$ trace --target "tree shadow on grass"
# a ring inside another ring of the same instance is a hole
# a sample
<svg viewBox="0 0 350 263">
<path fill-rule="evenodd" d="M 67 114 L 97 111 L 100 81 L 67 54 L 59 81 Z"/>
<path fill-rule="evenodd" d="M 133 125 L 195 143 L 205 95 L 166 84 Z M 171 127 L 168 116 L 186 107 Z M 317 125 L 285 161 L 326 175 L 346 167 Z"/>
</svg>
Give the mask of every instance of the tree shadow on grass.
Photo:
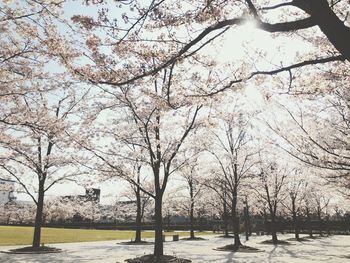
<svg viewBox="0 0 350 263">
<path fill-rule="evenodd" d="M 286 254 L 290 255 L 293 259 L 294 260 L 305 260 L 317 262 L 345 262 L 346 256 L 346 255 L 329 254 L 329 252 L 334 252 L 334 251 L 330 245 L 331 241 L 329 239 L 328 242 L 324 240 L 318 240 L 318 244 L 312 244 L 312 242 L 308 242 L 304 244 L 307 246 L 306 249 L 300 249 L 299 250 L 297 246 L 294 246 L 292 250 L 290 246 L 280 246 L 280 250 L 281 248 Z M 338 245 L 335 247 L 344 247 L 344 245 Z M 318 249 L 316 250 L 311 248 L 311 250 L 310 247 L 314 247 Z M 336 258 L 342 258 L 342 260 L 336 260 Z M 347 258 L 350 259 L 350 256 Z M 317 257 L 314 256 L 317 255 Z"/>
<path fill-rule="evenodd" d="M 193 237 L 195 238 L 188 237 L 184 237 L 186 238 L 181 238 L 181 240 L 188 241 L 194 241 L 209 240 L 201 237 Z"/>
<path fill-rule="evenodd" d="M 289 241 L 302 242 L 310 242 L 311 240 L 307 238 L 298 238 L 300 239 L 293 238 L 289 238 L 285 240 Z"/>
<path fill-rule="evenodd" d="M 270 240 L 261 241 L 260 244 L 269 245 L 275 245 L 275 246 L 280 245 L 293 245 L 293 244 L 287 241 L 283 240 L 279 240 L 278 239 L 277 244 L 274 244 L 273 241 L 274 240 L 272 240 L 268 239 Z"/>
<path fill-rule="evenodd" d="M 11 249 L 7 251 L 0 251 L 1 253 L 12 254 L 40 254 L 57 253 L 61 253 L 62 251 L 63 250 L 58 248 L 46 246 L 41 246 L 37 248 L 35 248 L 31 246 L 26 246 L 28 247 L 24 247 L 13 249 Z"/>
<path fill-rule="evenodd" d="M 234 238 L 234 235 L 232 235 L 228 234 L 230 235 L 226 235 L 214 236 L 217 238 L 231 238 L 229 239 Z"/>
<path fill-rule="evenodd" d="M 235 261 L 234 258 L 234 252 L 230 252 L 227 256 L 226 263 L 230 263 L 237 262 L 239 261 Z"/>
<path fill-rule="evenodd" d="M 154 263 L 152 262 L 161 263 L 184 263 L 191 263 L 192 261 L 187 259 L 175 257 L 175 256 L 166 255 L 156 258 L 152 255 L 146 255 L 139 257 L 125 260 L 125 262 L 130 263 Z"/>
<path fill-rule="evenodd" d="M 124 242 L 120 242 L 116 244 L 121 245 L 131 245 L 135 246 L 146 245 L 152 245 L 155 243 L 151 241 L 143 241 L 139 242 L 131 241 L 126 241 Z"/>
<path fill-rule="evenodd" d="M 252 247 L 243 245 L 241 245 L 238 247 L 237 247 L 232 244 L 221 247 L 216 248 L 213 250 L 220 251 L 224 251 L 238 253 L 236 252 L 251 253 L 257 253 L 262 252 L 264 251 L 257 248 Z"/>
<path fill-rule="evenodd" d="M 325 262 L 331 262 L 332 260 L 333 259 L 326 256 L 328 255 L 323 255 L 320 259 L 320 257 L 315 258 L 315 257 L 314 253 L 305 251 L 293 251 L 287 248 L 282 246 L 281 249 L 283 249 L 286 254 L 290 255 L 293 259 L 294 260 L 306 260 L 318 262 L 324 261 Z"/>
<path fill-rule="evenodd" d="M 29 263 L 43 263 L 52 262 L 57 263 L 78 262 L 82 262 L 87 259 L 84 256 L 72 255 L 71 254 L 67 255 L 65 251 L 62 251 L 62 253 L 30 254 L 2 254 L 0 262 L 3 263 L 24 263 L 22 262 Z"/>
<path fill-rule="evenodd" d="M 269 252 L 268 261 L 269 262 L 271 262 L 274 256 L 275 251 L 277 248 L 277 246 L 274 246 L 272 250 Z"/>
</svg>

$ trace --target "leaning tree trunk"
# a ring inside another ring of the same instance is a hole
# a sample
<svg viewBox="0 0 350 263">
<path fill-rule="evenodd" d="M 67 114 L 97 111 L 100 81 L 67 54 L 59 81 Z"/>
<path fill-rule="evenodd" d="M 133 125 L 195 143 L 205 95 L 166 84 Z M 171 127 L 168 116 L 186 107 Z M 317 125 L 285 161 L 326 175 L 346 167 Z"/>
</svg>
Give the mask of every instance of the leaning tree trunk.
<svg viewBox="0 0 350 263">
<path fill-rule="evenodd" d="M 162 194 L 160 193 L 156 193 L 155 204 L 155 237 L 154 252 L 154 256 L 157 258 L 161 256 L 163 256 L 164 252 L 163 251 L 163 231 L 162 212 Z"/>
<path fill-rule="evenodd" d="M 35 224 L 33 240 L 32 247 L 34 248 L 38 248 L 40 247 L 41 235 L 41 230 L 43 219 L 43 215 L 44 195 L 44 180 L 40 180 L 39 183 L 38 197 L 37 204 L 36 215 L 35 220 Z"/>
<path fill-rule="evenodd" d="M 302 2 L 309 2 L 304 6 L 302 6 L 302 9 L 311 15 L 321 30 L 327 37 L 328 39 L 339 52 L 349 61 L 350 59 L 350 28 L 346 26 L 342 20 L 334 13 L 332 9 L 329 5 L 327 0 L 310 0 Z"/>
</svg>

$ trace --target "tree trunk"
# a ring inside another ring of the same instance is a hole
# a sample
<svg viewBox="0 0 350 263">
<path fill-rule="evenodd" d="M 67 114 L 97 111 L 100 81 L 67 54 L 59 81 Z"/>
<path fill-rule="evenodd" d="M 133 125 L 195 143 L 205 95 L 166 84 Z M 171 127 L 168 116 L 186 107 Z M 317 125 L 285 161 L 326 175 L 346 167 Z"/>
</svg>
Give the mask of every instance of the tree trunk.
<svg viewBox="0 0 350 263">
<path fill-rule="evenodd" d="M 249 239 L 249 229 L 248 214 L 248 210 L 247 206 L 245 207 L 244 208 L 244 220 L 245 234 L 245 238 L 247 242 Z"/>
<path fill-rule="evenodd" d="M 39 182 L 39 187 L 37 205 L 35 221 L 35 224 L 33 240 L 32 247 L 34 248 L 38 248 L 40 247 L 41 235 L 41 230 L 43 219 L 43 215 L 44 195 L 44 182 L 45 181 L 41 180 Z"/>
<path fill-rule="evenodd" d="M 321 236 L 322 238 L 323 234 L 322 229 L 323 225 L 322 222 L 323 224 L 321 216 L 321 211 L 316 212 L 318 213 L 319 228 L 319 236 Z"/>
<path fill-rule="evenodd" d="M 252 234 L 252 226 L 250 218 L 249 207 L 247 207 L 247 214 L 248 228 L 248 233 L 250 237 Z"/>
<path fill-rule="evenodd" d="M 228 225 L 228 215 L 226 202 L 224 200 L 223 207 L 223 213 L 224 229 L 224 236 L 227 237 L 229 236 Z"/>
<path fill-rule="evenodd" d="M 169 214 L 165 217 L 167 226 L 166 231 L 171 232 L 171 226 L 170 228 L 171 222 L 171 215 L 169 211 Z"/>
<path fill-rule="evenodd" d="M 309 228 L 309 237 L 312 238 L 313 238 L 313 231 L 311 225 Z"/>
<path fill-rule="evenodd" d="M 193 239 L 195 238 L 194 231 L 194 201 L 193 184 L 191 180 L 189 184 L 190 188 L 190 196 L 191 200 L 190 209 L 190 238 Z"/>
<path fill-rule="evenodd" d="M 328 39 L 339 52 L 348 60 L 350 60 L 350 28 L 346 27 L 343 21 L 341 21 L 333 11 L 326 0 L 311 0 L 307 1 L 302 1 L 306 4 L 303 9 L 311 15 L 311 17 L 315 19 L 317 24 L 321 30 L 327 37 Z"/>
<path fill-rule="evenodd" d="M 275 215 L 273 212 L 271 215 L 271 228 L 270 226 L 272 235 L 272 241 L 274 245 L 277 245 L 278 243 L 277 233 L 276 228 Z"/>
<path fill-rule="evenodd" d="M 195 238 L 194 231 L 194 206 L 193 202 L 191 202 L 190 213 L 190 238 L 193 239 Z"/>
<path fill-rule="evenodd" d="M 268 217 L 266 209 L 264 207 L 263 212 L 264 224 L 264 228 L 265 234 L 269 232 L 268 221 Z"/>
<path fill-rule="evenodd" d="M 245 223 L 246 241 L 250 240 L 249 239 L 249 236 L 251 236 L 251 226 L 250 222 L 249 207 L 247 199 L 247 195 L 245 199 L 244 215 Z"/>
<path fill-rule="evenodd" d="M 311 223 L 310 212 L 308 206 L 306 209 L 307 221 L 309 236 L 311 239 L 313 236 L 313 232 Z"/>
<path fill-rule="evenodd" d="M 159 193 L 156 194 L 155 203 L 155 239 L 154 252 L 154 256 L 157 258 L 161 256 L 163 256 L 163 236 L 162 238 L 163 232 L 162 212 L 162 195 Z"/>
<path fill-rule="evenodd" d="M 137 185 L 136 196 L 137 211 L 136 218 L 136 222 L 135 239 L 135 243 L 140 243 L 141 241 L 141 225 L 142 221 L 141 210 L 142 209 L 141 204 L 141 196 L 140 187 L 138 186 Z"/>
<path fill-rule="evenodd" d="M 241 245 L 239 234 L 239 218 L 236 214 L 236 212 L 235 212 L 232 219 L 233 219 L 233 223 L 234 239 L 234 249 L 237 250 L 238 250 L 240 245 Z"/>
<path fill-rule="evenodd" d="M 240 230 L 239 218 L 237 215 L 237 193 L 237 189 L 235 189 L 233 194 L 232 205 L 232 218 L 234 237 L 234 249 L 237 250 L 238 250 L 240 245 L 241 245 L 239 234 Z"/>
<path fill-rule="evenodd" d="M 328 214 L 327 216 L 326 220 L 327 218 L 326 222 L 327 236 L 330 236 L 331 235 L 330 226 L 330 222 Z"/>
<path fill-rule="evenodd" d="M 295 202 L 295 198 L 292 198 L 292 211 L 293 221 L 295 232 L 295 238 L 298 242 L 300 239 L 299 234 L 300 230 L 299 232 L 299 227 L 298 222 L 296 209 Z"/>
<path fill-rule="evenodd" d="M 297 215 L 293 215 L 294 226 L 295 230 L 295 239 L 298 241 L 300 241 L 300 239 L 299 232 L 300 234 L 299 227 L 297 217 Z"/>
</svg>

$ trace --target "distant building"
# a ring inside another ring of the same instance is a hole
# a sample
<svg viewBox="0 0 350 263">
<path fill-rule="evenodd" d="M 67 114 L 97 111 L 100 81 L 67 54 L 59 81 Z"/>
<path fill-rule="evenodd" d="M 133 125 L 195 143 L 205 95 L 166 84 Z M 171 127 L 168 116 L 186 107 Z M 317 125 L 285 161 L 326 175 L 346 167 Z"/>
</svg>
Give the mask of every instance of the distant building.
<svg viewBox="0 0 350 263">
<path fill-rule="evenodd" d="M 74 200 L 83 201 L 93 201 L 97 203 L 101 202 L 100 201 L 100 196 L 101 190 L 96 188 L 87 188 L 86 191 L 85 195 L 73 195 L 63 196 L 62 199 Z"/>
<path fill-rule="evenodd" d="M 14 195 L 14 193 L 15 181 L 4 179 L 0 178 L 0 204 L 4 204 L 15 200 L 16 198 Z"/>
<path fill-rule="evenodd" d="M 85 197 L 90 201 L 94 201 L 98 203 L 100 202 L 100 196 L 101 190 L 96 188 L 88 188 L 87 190 L 86 188 L 86 192 Z"/>
</svg>

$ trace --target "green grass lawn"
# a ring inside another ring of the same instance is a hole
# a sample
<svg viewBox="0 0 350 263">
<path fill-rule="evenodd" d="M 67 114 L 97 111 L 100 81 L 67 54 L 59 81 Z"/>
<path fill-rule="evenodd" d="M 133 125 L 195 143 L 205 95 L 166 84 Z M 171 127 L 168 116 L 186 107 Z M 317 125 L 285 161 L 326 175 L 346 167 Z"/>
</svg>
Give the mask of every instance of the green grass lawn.
<svg viewBox="0 0 350 263">
<path fill-rule="evenodd" d="M 114 240 L 118 240 L 125 239 L 130 240 L 134 238 L 134 231 L 110 230 L 79 229 L 50 228 L 42 228 L 42 235 L 41 242 L 46 244 L 55 243 L 83 242 L 90 241 Z M 32 242 L 34 228 L 32 227 L 2 226 L 0 226 L 0 245 L 30 245 Z M 142 233 L 142 238 L 149 238 L 154 236 L 153 231 L 146 231 Z M 184 237 L 189 236 L 189 232 L 175 232 Z M 195 235 L 206 235 L 210 234 L 210 232 L 199 232 Z M 173 232 L 164 232 L 166 236 L 175 234 Z"/>
</svg>

